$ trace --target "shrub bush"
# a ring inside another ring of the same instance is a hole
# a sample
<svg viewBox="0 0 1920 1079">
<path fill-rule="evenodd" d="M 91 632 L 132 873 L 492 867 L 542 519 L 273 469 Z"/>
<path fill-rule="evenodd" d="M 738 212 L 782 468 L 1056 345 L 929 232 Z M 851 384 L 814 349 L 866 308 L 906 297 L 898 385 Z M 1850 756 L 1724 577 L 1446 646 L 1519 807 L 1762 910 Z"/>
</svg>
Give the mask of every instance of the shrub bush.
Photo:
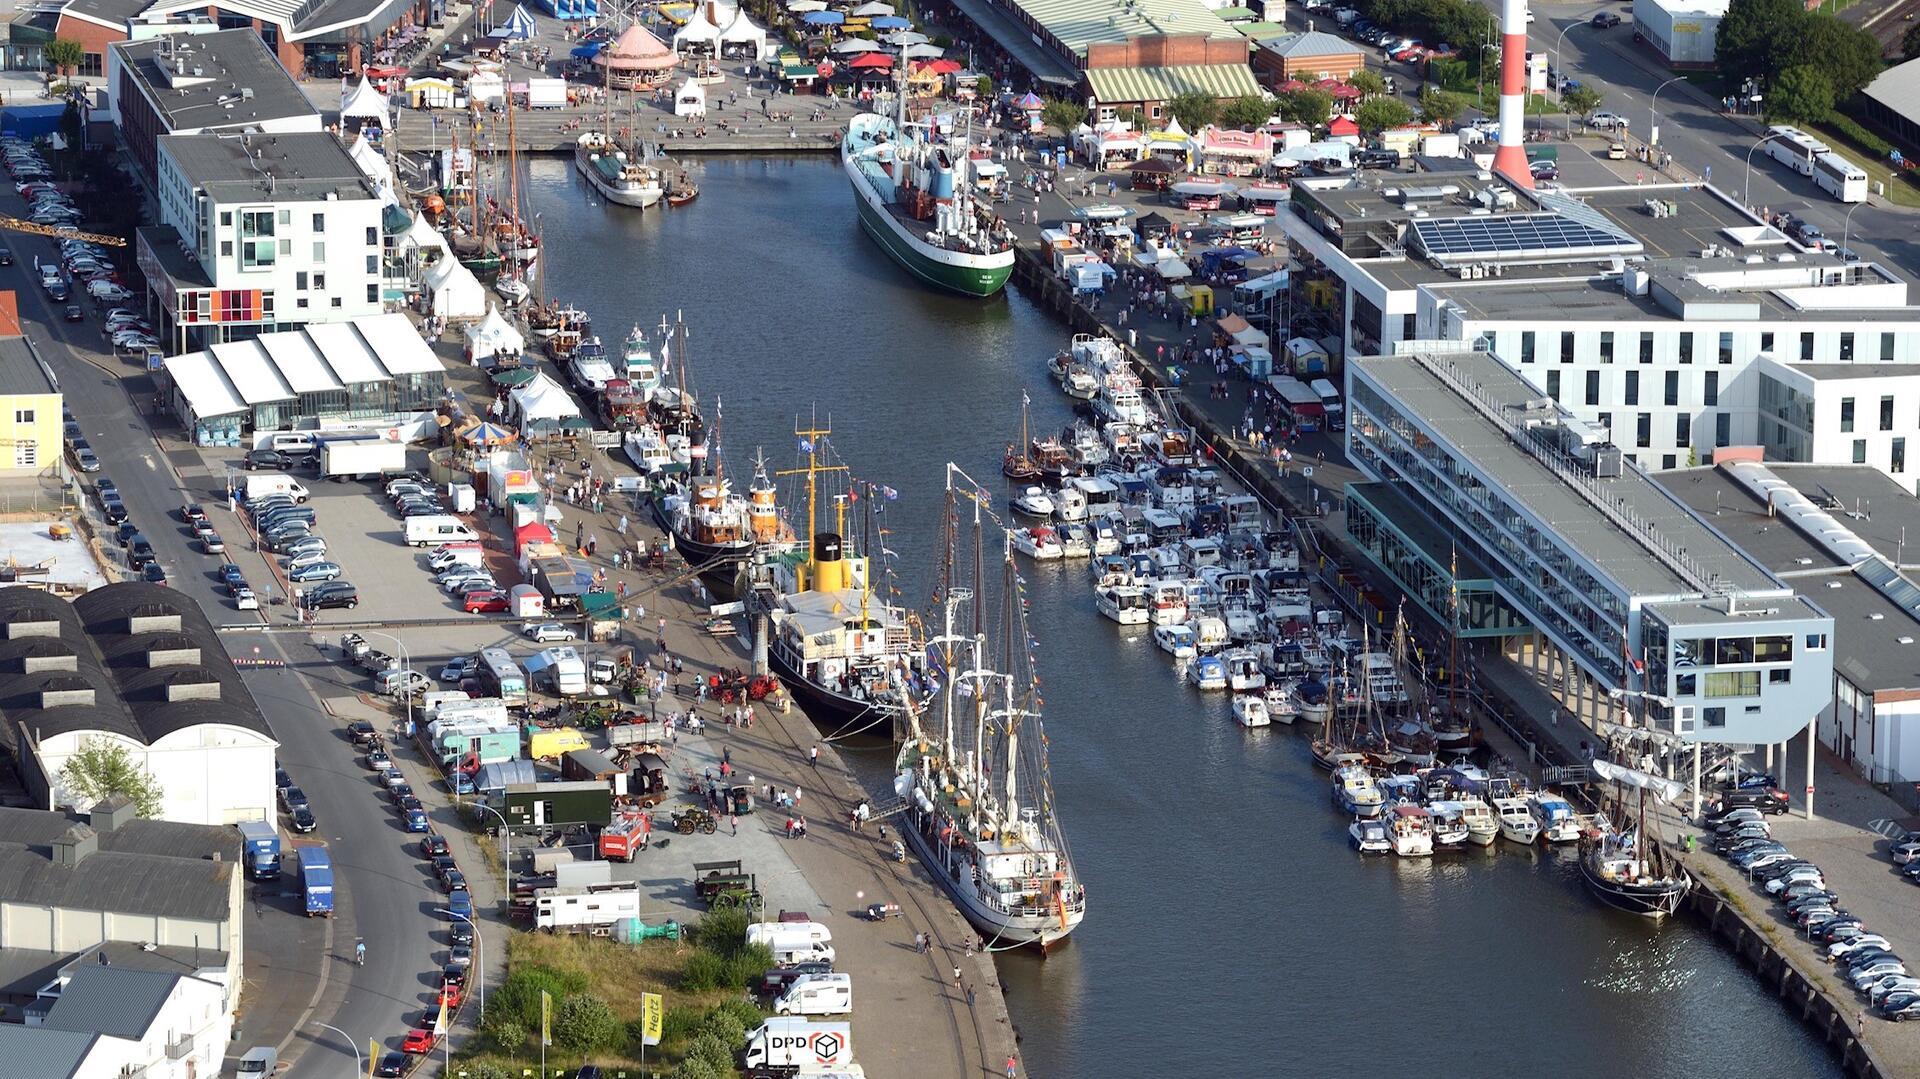
<svg viewBox="0 0 1920 1079">
<path fill-rule="evenodd" d="M 1894 148 L 1890 143 L 1865 128 L 1850 117 L 1835 111 L 1826 121 L 1841 134 L 1861 147 L 1875 155 L 1877 159 L 1885 160 Z"/>
<path fill-rule="evenodd" d="M 745 989 L 751 981 L 774 965 L 771 951 L 766 946 L 757 944 L 741 948 L 739 952 L 725 960 L 725 971 L 723 985 L 727 988 L 738 990 Z"/>
<path fill-rule="evenodd" d="M 708 951 L 699 951 L 689 957 L 681 973 L 680 987 L 683 991 L 698 992 L 720 988 L 727 980 L 730 975 L 728 959 Z"/>
<path fill-rule="evenodd" d="M 489 1060 L 475 1060 L 464 1067 L 463 1072 L 470 1079 L 515 1079 L 514 1073 L 505 1065 Z"/>
<path fill-rule="evenodd" d="M 698 1038 L 713 1037 L 726 1046 L 739 1046 L 745 1042 L 746 1030 L 739 1018 L 726 1011 L 716 1008 L 708 1013 L 698 1028 Z"/>
<path fill-rule="evenodd" d="M 704 1013 L 696 1009 L 681 1007 L 669 1007 L 663 1017 L 661 1041 L 666 1045 L 677 1044 L 692 1037 L 704 1018 Z M 637 1045 L 641 1041 L 642 1033 L 639 1020 L 635 1020 L 630 1026 L 630 1040 Z"/>
<path fill-rule="evenodd" d="M 723 1002 L 713 1010 L 730 1014 L 741 1024 L 743 1035 L 757 1028 L 766 1019 L 766 1013 L 751 1001 L 744 999 L 734 999 Z"/>
<path fill-rule="evenodd" d="M 719 1069 L 703 1059 L 689 1057 L 683 1060 L 670 1075 L 670 1079 L 728 1079 L 733 1073 L 731 1066 L 724 1070 Z"/>
<path fill-rule="evenodd" d="M 696 1037 L 687 1049 L 686 1059 L 692 1060 L 697 1059 L 708 1063 L 723 1074 L 732 1068 L 734 1047 L 741 1043 L 728 1043 L 709 1033 L 703 1033 Z"/>
<path fill-rule="evenodd" d="M 526 1027 L 510 1013 L 501 1011 L 490 1014 L 484 1031 L 488 1039 L 500 1050 L 515 1055 L 524 1048 L 528 1036 Z"/>
<path fill-rule="evenodd" d="M 562 971 L 543 966 L 531 965 L 513 969 L 501 985 L 489 995 L 490 1014 L 498 1008 L 530 1029 L 537 1027 L 540 1019 L 540 994 L 543 989 L 557 1002 L 569 995 L 583 992 L 587 985 L 586 974 L 576 971 Z"/>
<path fill-rule="evenodd" d="M 697 928 L 696 938 L 699 945 L 709 951 L 721 956 L 733 955 L 745 946 L 745 940 L 750 918 L 746 910 L 738 908 L 722 908 L 708 911 L 702 918 Z"/>
<path fill-rule="evenodd" d="M 578 993 L 566 996 L 555 1010 L 553 1026 L 554 1041 L 560 1046 L 584 1053 L 612 1044 L 619 1036 L 621 1028 L 609 1005 L 602 999 L 587 993 Z"/>
</svg>

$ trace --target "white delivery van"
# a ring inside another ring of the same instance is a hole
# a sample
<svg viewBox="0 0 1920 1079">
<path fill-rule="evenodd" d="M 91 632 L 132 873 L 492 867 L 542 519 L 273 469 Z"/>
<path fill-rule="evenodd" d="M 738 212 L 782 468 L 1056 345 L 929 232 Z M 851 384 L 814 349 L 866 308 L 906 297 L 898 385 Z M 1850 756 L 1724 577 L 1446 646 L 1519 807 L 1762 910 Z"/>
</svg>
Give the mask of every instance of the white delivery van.
<svg viewBox="0 0 1920 1079">
<path fill-rule="evenodd" d="M 485 565 L 484 549 L 477 542 L 450 546 L 446 549 L 429 557 L 429 567 L 436 573 L 458 565 L 480 567 Z"/>
<path fill-rule="evenodd" d="M 821 962 L 832 964 L 836 958 L 835 950 L 829 942 L 777 938 L 768 945 L 777 966 L 788 966 L 806 962 Z"/>
<path fill-rule="evenodd" d="M 748 1035 L 738 1056 L 740 1065 L 747 1071 L 762 1069 L 793 1069 L 795 1074 L 811 1076 L 847 1072 L 855 1067 L 850 1023 L 844 1022 L 821 1022 L 799 1017 L 775 1017 L 767 1020 Z"/>
<path fill-rule="evenodd" d="M 815 1016 L 851 1014 L 851 977 L 848 973 L 836 973 L 805 975 L 790 984 L 786 992 L 777 999 L 774 1006 L 775 1014 Z"/>
<path fill-rule="evenodd" d="M 416 516 L 405 519 L 405 543 L 418 547 L 460 541 L 475 541 L 479 539 L 478 533 L 454 516 L 441 514 Z"/>
<path fill-rule="evenodd" d="M 274 473 L 255 473 L 246 475 L 245 497 L 250 502 L 272 494 L 287 494 L 297 503 L 306 503 L 311 492 L 296 480 L 284 474 Z"/>
<path fill-rule="evenodd" d="M 746 944 L 761 944 L 772 946 L 775 941 L 831 942 L 832 937 L 830 929 L 823 924 L 816 922 L 758 922 L 747 925 Z"/>
<path fill-rule="evenodd" d="M 1344 406 L 1339 389 L 1331 380 L 1322 378 L 1310 381 L 1308 385 L 1310 390 L 1320 396 L 1328 428 L 1335 431 L 1344 430 Z"/>
<path fill-rule="evenodd" d="M 312 432 L 279 432 L 269 436 L 264 447 L 295 456 L 300 456 L 314 453 L 318 445 L 318 437 Z"/>
</svg>

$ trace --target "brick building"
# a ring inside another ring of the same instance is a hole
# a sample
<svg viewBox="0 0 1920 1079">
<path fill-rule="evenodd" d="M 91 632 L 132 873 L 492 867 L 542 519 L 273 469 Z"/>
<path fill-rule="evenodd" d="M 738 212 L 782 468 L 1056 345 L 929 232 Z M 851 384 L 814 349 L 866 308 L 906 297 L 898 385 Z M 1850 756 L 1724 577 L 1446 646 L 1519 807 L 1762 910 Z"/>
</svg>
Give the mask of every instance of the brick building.
<svg viewBox="0 0 1920 1079">
<path fill-rule="evenodd" d="M 1274 87 L 1293 79 L 1309 83 L 1329 78 L 1345 81 L 1365 66 L 1365 56 L 1354 43 L 1325 32 L 1312 31 L 1261 40 L 1254 49 L 1253 66 L 1263 77 L 1262 81 Z"/>
</svg>

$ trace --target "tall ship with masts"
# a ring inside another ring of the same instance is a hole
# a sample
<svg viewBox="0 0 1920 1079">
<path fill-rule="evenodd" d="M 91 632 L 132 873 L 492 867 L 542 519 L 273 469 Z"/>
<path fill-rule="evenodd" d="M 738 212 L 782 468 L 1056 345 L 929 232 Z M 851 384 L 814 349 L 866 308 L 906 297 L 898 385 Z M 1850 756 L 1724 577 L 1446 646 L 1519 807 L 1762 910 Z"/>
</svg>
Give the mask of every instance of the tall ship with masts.
<svg viewBox="0 0 1920 1079">
<path fill-rule="evenodd" d="M 1048 750 L 1020 580 L 1008 535 L 998 526 L 999 572 L 988 577 L 982 519 L 990 500 L 982 488 L 956 466 L 948 464 L 943 566 L 933 614 L 940 632 L 928 643 L 928 680 L 935 687 L 908 708 L 906 730 L 896 758 L 895 792 L 904 800 L 902 827 L 905 838 L 992 950 L 1025 945 L 1045 951 L 1067 937 L 1086 915 L 1086 893 L 1069 852 L 1050 781 Z M 960 567 L 960 502 L 972 503 L 973 544 L 971 573 Z"/>
<path fill-rule="evenodd" d="M 829 428 L 815 427 L 796 430 L 805 464 L 778 475 L 803 478 L 809 547 L 778 560 L 758 559 L 774 565 L 777 597 L 769 611 L 768 659 L 773 672 L 787 685 L 806 714 L 831 737 L 874 734 L 894 740 L 904 728 L 906 699 L 896 675 L 917 686 L 925 661 L 907 612 L 890 601 L 883 565 L 886 552 L 876 519 L 890 489 L 850 480 L 836 485 L 839 491 L 822 490 L 829 481 L 847 478 L 846 466 L 830 462 Z M 821 502 L 833 503 L 833 531 L 819 529 Z M 848 520 L 850 510 L 862 515 L 858 546 Z"/>
<path fill-rule="evenodd" d="M 969 157 L 971 110 L 963 110 L 964 118 L 934 116 L 910 123 L 906 117 L 904 80 L 895 87 L 896 114 L 863 113 L 853 117 L 842 143 L 842 163 L 851 183 L 862 228 L 897 262 L 931 286 L 982 298 L 1002 290 L 1015 263 L 1012 235 L 1005 227 L 995 227 L 988 212 L 975 200 Z"/>
</svg>

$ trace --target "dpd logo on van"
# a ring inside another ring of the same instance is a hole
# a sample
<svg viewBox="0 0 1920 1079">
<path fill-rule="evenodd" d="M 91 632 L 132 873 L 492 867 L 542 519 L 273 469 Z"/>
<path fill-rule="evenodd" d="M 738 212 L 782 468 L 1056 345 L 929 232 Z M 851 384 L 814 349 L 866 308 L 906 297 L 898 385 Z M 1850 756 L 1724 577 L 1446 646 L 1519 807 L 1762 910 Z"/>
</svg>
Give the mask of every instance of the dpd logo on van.
<svg viewBox="0 0 1920 1079">
<path fill-rule="evenodd" d="M 840 1036 L 835 1033 L 828 1032 L 817 1035 L 812 1039 L 812 1048 L 817 1057 L 822 1061 L 831 1061 L 837 1058 L 842 1049 L 842 1042 Z"/>
</svg>

